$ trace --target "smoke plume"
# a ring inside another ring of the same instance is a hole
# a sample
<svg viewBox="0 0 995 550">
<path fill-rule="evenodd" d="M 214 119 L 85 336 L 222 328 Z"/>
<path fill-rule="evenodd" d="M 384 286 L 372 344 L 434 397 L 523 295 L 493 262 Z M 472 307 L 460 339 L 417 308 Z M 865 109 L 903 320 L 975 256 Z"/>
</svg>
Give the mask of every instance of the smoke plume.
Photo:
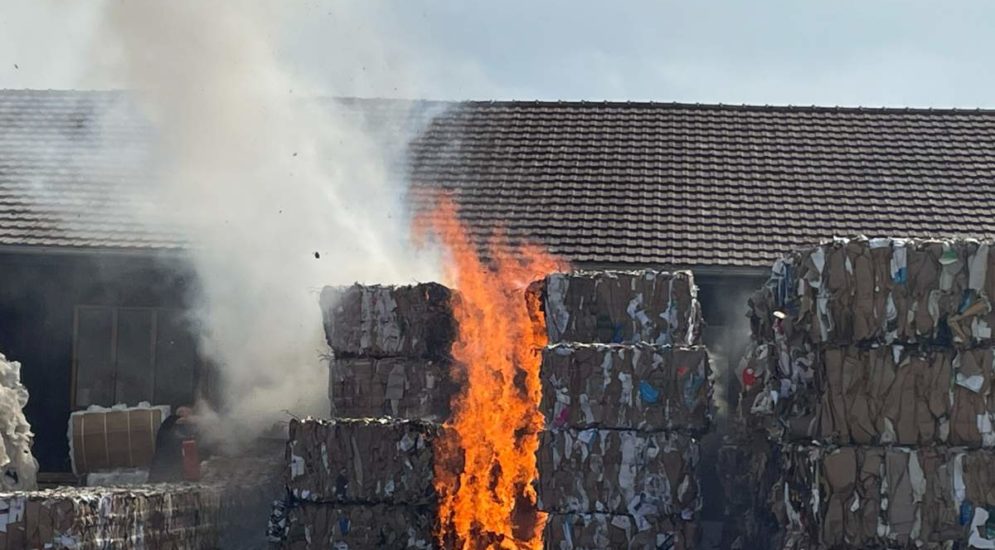
<svg viewBox="0 0 995 550">
<path fill-rule="evenodd" d="M 151 223 L 176 225 L 189 242 L 188 251 L 198 282 L 194 319 L 207 357 L 220 368 L 225 404 L 221 416 L 228 434 L 250 434 L 279 418 L 283 409 L 298 414 L 328 414 L 327 371 L 319 356 L 326 352 L 316 294 L 323 285 L 365 282 L 405 282 L 434 279 L 437 274 L 437 255 L 410 247 L 403 183 L 391 167 L 399 164 L 395 152 L 368 130 L 348 105 L 299 95 L 309 84 L 288 73 L 278 56 L 279 27 L 274 4 L 243 2 L 130 0 L 105 4 L 98 50 L 118 83 L 127 88 L 155 130 L 148 166 L 157 203 L 140 214 Z"/>
</svg>

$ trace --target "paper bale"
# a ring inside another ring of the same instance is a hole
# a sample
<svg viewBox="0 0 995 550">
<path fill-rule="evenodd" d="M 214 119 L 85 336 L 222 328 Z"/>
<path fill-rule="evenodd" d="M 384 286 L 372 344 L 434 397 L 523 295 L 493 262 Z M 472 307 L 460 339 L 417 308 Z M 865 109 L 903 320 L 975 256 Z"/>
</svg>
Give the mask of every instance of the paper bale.
<svg viewBox="0 0 995 550">
<path fill-rule="evenodd" d="M 381 419 L 292 420 L 287 451 L 287 488 L 295 498 L 306 501 L 344 503 L 426 504 L 434 501 L 434 456 L 432 441 L 439 431 L 439 426 L 423 421 L 379 418 Z"/>
<path fill-rule="evenodd" d="M 711 374 L 706 350 L 701 347 L 682 348 L 648 345 L 558 344 L 544 349 L 540 376 L 542 383 L 542 401 L 540 407 L 550 428 L 587 428 L 594 427 L 651 431 L 665 430 L 699 433 L 708 429 L 711 417 Z"/>
</svg>

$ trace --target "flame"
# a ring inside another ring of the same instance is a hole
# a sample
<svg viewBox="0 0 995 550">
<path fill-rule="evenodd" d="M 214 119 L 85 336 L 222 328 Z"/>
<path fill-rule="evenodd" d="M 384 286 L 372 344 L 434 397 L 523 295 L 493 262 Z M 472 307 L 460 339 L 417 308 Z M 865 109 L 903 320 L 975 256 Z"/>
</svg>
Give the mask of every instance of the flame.
<svg viewBox="0 0 995 550">
<path fill-rule="evenodd" d="M 535 245 L 511 247 L 499 233 L 490 240 L 487 263 L 478 256 L 467 229 L 458 219 L 456 208 L 449 199 L 441 199 L 435 211 L 416 219 L 416 230 L 436 234 L 448 255 L 446 281 L 460 292 L 453 309 L 459 324 L 459 335 L 452 349 L 461 390 L 453 403 L 454 412 L 445 434 L 436 444 L 436 489 L 440 496 L 440 542 L 443 547 L 469 550 L 486 549 L 541 549 L 545 515 L 537 510 L 534 481 L 537 477 L 536 451 L 543 419 L 538 409 L 541 393 L 539 374 L 540 350 L 546 343 L 545 329 L 529 316 L 525 288 L 532 282 L 553 271 L 564 268 L 564 264 Z"/>
</svg>

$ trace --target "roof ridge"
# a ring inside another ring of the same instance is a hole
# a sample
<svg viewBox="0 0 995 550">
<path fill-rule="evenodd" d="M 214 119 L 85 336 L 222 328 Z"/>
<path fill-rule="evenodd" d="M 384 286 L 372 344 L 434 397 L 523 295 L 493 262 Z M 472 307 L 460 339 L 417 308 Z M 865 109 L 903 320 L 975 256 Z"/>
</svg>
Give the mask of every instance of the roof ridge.
<svg viewBox="0 0 995 550">
<path fill-rule="evenodd" d="M 995 114 L 995 108 L 886 106 L 835 105 L 747 104 L 641 100 L 637 101 L 603 100 L 550 100 L 528 99 L 450 100 L 424 98 L 402 98 L 343 96 L 312 96 L 316 99 L 361 103 L 387 103 L 438 106 L 518 107 L 532 105 L 583 108 L 597 108 L 670 109 L 716 111 L 783 112 L 812 113 L 887 114 Z M 4 95 L 121 95 L 130 92 L 125 89 L 53 89 L 5 88 L 0 90 L 0 98 Z"/>
</svg>

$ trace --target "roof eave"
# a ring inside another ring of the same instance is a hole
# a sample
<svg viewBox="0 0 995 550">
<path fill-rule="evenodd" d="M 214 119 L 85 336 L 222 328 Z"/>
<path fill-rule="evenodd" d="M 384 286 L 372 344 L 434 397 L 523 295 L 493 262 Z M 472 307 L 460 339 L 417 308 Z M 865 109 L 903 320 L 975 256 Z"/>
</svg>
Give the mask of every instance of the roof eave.
<svg viewBox="0 0 995 550">
<path fill-rule="evenodd" d="M 66 256 L 101 256 L 155 258 L 178 258 L 185 255 L 185 249 L 177 247 L 162 247 L 162 248 L 81 246 L 64 246 L 0 244 L 0 254 Z"/>
</svg>

